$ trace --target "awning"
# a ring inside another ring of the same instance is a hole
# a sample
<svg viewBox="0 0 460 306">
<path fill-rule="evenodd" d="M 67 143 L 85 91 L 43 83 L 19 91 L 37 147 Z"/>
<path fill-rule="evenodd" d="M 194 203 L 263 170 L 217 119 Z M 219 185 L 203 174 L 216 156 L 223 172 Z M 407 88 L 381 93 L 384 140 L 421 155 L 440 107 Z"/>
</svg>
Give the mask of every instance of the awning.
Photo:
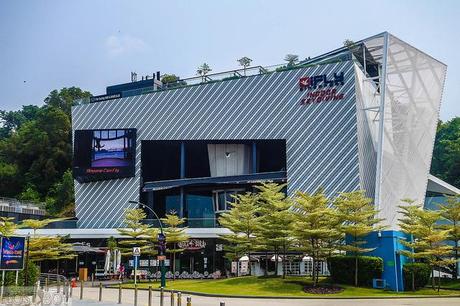
<svg viewBox="0 0 460 306">
<path fill-rule="evenodd" d="M 236 185 L 255 184 L 269 181 L 278 182 L 282 182 L 286 181 L 286 171 L 280 171 L 276 172 L 272 172 L 249 174 L 244 175 L 228 176 L 215 177 L 193 178 L 148 182 L 144 183 L 143 191 L 145 192 L 163 190 L 182 187 L 188 186 L 209 185 Z"/>
</svg>

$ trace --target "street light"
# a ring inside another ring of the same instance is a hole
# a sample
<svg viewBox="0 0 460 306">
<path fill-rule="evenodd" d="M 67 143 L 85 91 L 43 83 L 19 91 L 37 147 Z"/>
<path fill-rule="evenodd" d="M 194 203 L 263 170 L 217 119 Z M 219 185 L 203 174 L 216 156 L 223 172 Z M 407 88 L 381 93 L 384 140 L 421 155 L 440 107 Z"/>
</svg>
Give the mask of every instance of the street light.
<svg viewBox="0 0 460 306">
<path fill-rule="evenodd" d="M 162 223 L 160 219 L 153 209 L 146 205 L 138 201 L 128 200 L 129 203 L 138 205 L 148 209 L 151 213 L 152 212 L 155 217 L 159 223 L 160 227 L 160 233 L 158 236 L 159 246 L 159 250 L 163 250 L 161 251 L 165 253 L 166 251 L 165 244 L 166 240 L 166 236 L 165 236 Z M 166 273 L 165 268 L 165 264 L 164 259 L 160 259 L 161 279 L 161 287 L 165 288 L 166 284 L 166 280 L 165 275 Z M 165 254 L 158 254 L 162 256 Z"/>
</svg>

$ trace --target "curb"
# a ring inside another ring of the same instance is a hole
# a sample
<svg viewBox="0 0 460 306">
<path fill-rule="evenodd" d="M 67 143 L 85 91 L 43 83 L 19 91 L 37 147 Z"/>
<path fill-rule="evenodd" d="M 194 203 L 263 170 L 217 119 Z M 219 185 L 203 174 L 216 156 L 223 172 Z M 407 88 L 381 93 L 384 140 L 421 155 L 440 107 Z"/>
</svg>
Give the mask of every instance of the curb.
<svg viewBox="0 0 460 306">
<path fill-rule="evenodd" d="M 460 294 L 452 295 L 420 295 L 398 296 L 304 296 L 306 297 L 298 296 L 268 296 L 246 295 L 237 295 L 217 294 L 189 291 L 166 289 L 163 290 L 166 292 L 180 292 L 184 294 L 207 297 L 233 298 L 248 299 L 279 299 L 308 300 L 335 299 L 339 300 L 354 299 L 360 300 L 361 299 L 410 299 L 421 298 L 425 299 L 442 298 L 460 298 Z M 152 292 L 153 291 L 159 292 L 161 290 L 157 288 L 152 288 Z M 107 286 L 106 288 L 116 289 L 119 287 Z M 148 288 L 138 288 L 138 290 L 148 290 Z M 134 290 L 134 288 L 128 288 L 124 287 L 123 289 Z"/>
</svg>

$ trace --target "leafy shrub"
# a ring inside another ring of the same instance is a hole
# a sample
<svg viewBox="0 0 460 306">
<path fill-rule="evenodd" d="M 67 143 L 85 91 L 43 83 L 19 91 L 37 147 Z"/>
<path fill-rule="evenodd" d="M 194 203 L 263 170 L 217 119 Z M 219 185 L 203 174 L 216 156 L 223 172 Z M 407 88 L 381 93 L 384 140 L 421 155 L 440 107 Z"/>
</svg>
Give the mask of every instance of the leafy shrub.
<svg viewBox="0 0 460 306">
<path fill-rule="evenodd" d="M 425 287 L 428 283 L 430 279 L 431 270 L 429 265 L 425 263 L 408 263 L 403 265 L 403 271 L 404 287 L 406 291 L 412 290 L 412 274 L 413 276 L 415 290 Z"/>
<path fill-rule="evenodd" d="M 337 283 L 354 285 L 355 267 L 355 257 L 349 256 L 334 256 L 327 259 L 328 266 L 331 276 L 332 281 Z M 383 270 L 383 261 L 380 257 L 360 256 L 358 258 L 358 285 L 363 286 L 371 287 L 374 278 L 381 278 Z"/>
</svg>

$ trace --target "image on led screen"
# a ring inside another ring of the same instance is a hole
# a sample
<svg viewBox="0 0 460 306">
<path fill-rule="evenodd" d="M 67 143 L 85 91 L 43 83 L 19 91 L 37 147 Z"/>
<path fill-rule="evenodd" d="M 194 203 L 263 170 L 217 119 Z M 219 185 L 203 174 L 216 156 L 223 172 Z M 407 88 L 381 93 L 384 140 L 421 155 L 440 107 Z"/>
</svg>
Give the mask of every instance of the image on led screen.
<svg viewBox="0 0 460 306">
<path fill-rule="evenodd" d="M 120 178 L 134 176 L 135 139 L 136 129 L 114 129 L 112 130 L 79 130 L 75 131 L 74 144 L 74 166 L 73 171 L 75 179 L 80 182 L 84 182 Z"/>
<path fill-rule="evenodd" d="M 120 130 L 100 131 L 93 131 L 93 143 L 91 167 L 127 167 L 130 163 L 132 142 L 125 130 Z"/>
</svg>

